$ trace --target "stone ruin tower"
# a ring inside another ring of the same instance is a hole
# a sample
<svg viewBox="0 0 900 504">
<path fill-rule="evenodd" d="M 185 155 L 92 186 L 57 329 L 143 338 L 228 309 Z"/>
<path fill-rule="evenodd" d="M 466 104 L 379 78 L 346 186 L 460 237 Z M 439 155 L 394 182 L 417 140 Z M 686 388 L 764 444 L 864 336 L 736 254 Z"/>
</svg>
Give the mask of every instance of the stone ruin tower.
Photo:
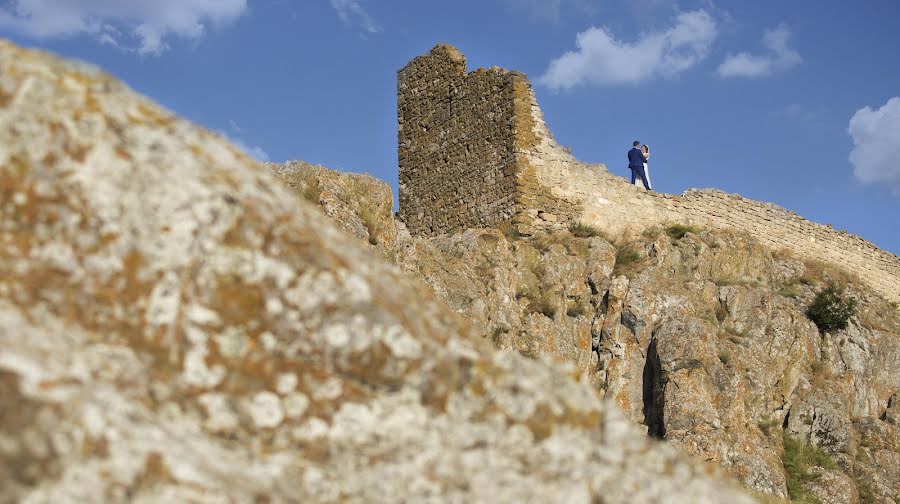
<svg viewBox="0 0 900 504">
<path fill-rule="evenodd" d="M 592 225 L 612 236 L 636 234 L 648 228 L 676 223 L 748 233 L 774 250 L 787 250 L 802 258 L 829 262 L 860 277 L 889 301 L 900 302 L 900 258 L 855 235 L 809 221 L 783 208 L 715 190 L 689 190 L 680 195 L 645 191 L 608 172 L 603 164 L 583 164 L 558 145 L 545 124 L 532 87 L 524 74 L 499 68 L 479 69 L 467 73 L 465 57 L 450 45 L 438 45 L 427 54 L 415 58 L 398 72 L 399 215 L 412 235 L 433 236 L 478 227 L 489 227 L 508 222 L 524 233 L 564 228 L 576 222 Z M 624 161 L 618 171 L 625 176 Z"/>
<path fill-rule="evenodd" d="M 536 105 L 530 83 L 524 74 L 499 68 L 479 69 L 467 74 L 465 57 L 453 46 L 439 44 L 428 54 L 417 57 L 398 72 L 398 139 L 400 216 L 412 234 L 430 236 L 476 227 L 494 226 L 517 216 L 528 192 L 527 163 L 523 153 L 534 139 L 533 109 Z"/>
</svg>

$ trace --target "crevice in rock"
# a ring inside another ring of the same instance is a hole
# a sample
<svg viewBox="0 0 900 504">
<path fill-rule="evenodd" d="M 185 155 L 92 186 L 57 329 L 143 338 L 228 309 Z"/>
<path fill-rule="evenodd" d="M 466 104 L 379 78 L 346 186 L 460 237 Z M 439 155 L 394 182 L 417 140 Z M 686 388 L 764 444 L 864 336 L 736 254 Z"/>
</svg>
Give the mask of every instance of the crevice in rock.
<svg viewBox="0 0 900 504">
<path fill-rule="evenodd" d="M 644 423 L 648 428 L 648 434 L 654 438 L 665 439 L 664 409 L 665 403 L 665 392 L 666 380 L 661 366 L 661 362 L 657 350 L 657 340 L 653 337 L 648 347 L 643 373 L 643 403 Z"/>
</svg>

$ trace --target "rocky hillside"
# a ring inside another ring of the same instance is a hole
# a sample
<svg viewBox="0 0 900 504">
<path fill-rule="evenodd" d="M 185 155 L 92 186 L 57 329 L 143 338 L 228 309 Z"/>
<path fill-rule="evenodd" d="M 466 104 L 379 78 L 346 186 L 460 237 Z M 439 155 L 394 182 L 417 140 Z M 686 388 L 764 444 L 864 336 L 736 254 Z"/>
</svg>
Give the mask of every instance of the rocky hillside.
<svg viewBox="0 0 900 504">
<path fill-rule="evenodd" d="M 632 422 L 696 459 L 712 462 L 726 469 L 757 495 L 811 502 L 900 502 L 900 319 L 896 309 L 846 273 L 820 263 L 802 261 L 783 252 L 768 250 L 747 236 L 676 226 L 651 230 L 636 238 L 605 236 L 603 230 L 580 226 L 567 231 L 521 236 L 513 229 L 478 229 L 429 239 L 409 237 L 389 213 L 390 194 L 385 183 L 376 192 L 355 182 L 329 186 L 329 179 L 372 181 L 369 177 L 335 173 L 297 163 L 284 167 L 269 167 L 280 173 L 293 170 L 290 183 L 304 193 L 302 177 L 320 178 L 335 194 L 322 193 L 320 201 L 341 226 L 364 238 L 408 273 L 425 281 L 442 300 L 467 319 L 495 346 L 538 359 L 572 364 L 583 382 L 618 404 Z M 821 332 L 805 313 L 817 293 L 832 283 L 848 286 L 846 295 L 859 304 L 846 329 Z M 373 218 L 356 206 L 337 213 L 327 201 L 376 201 L 383 212 Z M 376 235 L 359 232 L 367 219 L 378 222 Z"/>
<path fill-rule="evenodd" d="M 401 248 L 396 231 L 380 234 L 357 209 L 341 225 L 367 237 L 363 242 L 345 233 L 271 174 L 221 139 L 156 107 L 98 70 L 0 42 L 0 502 L 619 502 L 751 502 L 712 466 L 688 460 L 671 447 L 650 440 L 610 402 L 572 376 L 572 368 L 545 363 L 495 348 L 425 285 L 374 254 L 371 247 Z M 317 202 L 344 201 L 335 193 L 348 178 L 337 176 L 318 185 Z"/>
</svg>

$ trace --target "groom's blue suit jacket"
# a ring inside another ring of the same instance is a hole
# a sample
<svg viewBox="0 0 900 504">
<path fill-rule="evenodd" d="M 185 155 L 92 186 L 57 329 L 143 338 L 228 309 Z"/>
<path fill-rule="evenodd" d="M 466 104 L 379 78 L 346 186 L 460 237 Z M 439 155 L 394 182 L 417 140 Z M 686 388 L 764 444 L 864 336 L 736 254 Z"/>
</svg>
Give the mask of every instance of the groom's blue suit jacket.
<svg viewBox="0 0 900 504">
<path fill-rule="evenodd" d="M 647 160 L 644 156 L 642 152 L 639 148 L 633 148 L 628 152 L 629 168 L 643 168 L 643 164 L 647 162 Z"/>
</svg>

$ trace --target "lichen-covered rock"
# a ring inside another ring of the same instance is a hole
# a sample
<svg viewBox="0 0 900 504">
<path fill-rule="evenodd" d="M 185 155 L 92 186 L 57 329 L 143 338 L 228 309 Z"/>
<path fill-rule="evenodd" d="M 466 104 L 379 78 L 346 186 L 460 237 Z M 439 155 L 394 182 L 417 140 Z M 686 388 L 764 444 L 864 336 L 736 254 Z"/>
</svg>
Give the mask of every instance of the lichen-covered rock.
<svg viewBox="0 0 900 504">
<path fill-rule="evenodd" d="M 849 483 L 858 486 L 860 495 L 891 499 L 900 495 L 898 451 L 889 444 L 877 449 L 880 437 L 891 437 L 900 417 L 900 320 L 892 306 L 858 281 L 824 265 L 770 250 L 746 235 L 694 229 L 657 230 L 632 241 L 613 244 L 601 235 L 584 239 L 564 231 L 521 236 L 509 229 L 478 229 L 430 238 L 399 238 L 394 258 L 403 269 L 420 278 L 498 347 L 517 350 L 524 355 L 571 363 L 579 376 L 619 405 L 631 420 L 689 455 L 720 464 L 757 493 L 788 497 L 781 431 L 826 450 L 838 465 L 836 472 L 822 468 L 811 492 L 837 502 L 850 497 L 841 490 Z M 859 301 L 859 310 L 845 331 L 821 334 L 804 313 L 817 291 L 832 281 L 849 283 L 849 293 Z"/>
<path fill-rule="evenodd" d="M 289 187 L 304 199 L 319 206 L 328 217 L 341 228 L 373 246 L 384 255 L 391 257 L 397 241 L 397 225 L 393 218 L 393 197 L 390 187 L 384 182 L 368 175 L 352 173 L 340 173 L 301 161 L 292 161 L 282 164 L 264 162 L 264 166 Z"/>
<path fill-rule="evenodd" d="M 269 173 L 221 139 L 162 110 L 100 72 L 0 41 L 0 502 L 333 502 L 434 501 L 465 502 L 629 502 L 750 501 L 708 466 L 688 462 L 669 447 L 648 440 L 624 416 L 563 369 L 493 349 L 420 283 L 408 278 L 298 199 Z"/>
</svg>

